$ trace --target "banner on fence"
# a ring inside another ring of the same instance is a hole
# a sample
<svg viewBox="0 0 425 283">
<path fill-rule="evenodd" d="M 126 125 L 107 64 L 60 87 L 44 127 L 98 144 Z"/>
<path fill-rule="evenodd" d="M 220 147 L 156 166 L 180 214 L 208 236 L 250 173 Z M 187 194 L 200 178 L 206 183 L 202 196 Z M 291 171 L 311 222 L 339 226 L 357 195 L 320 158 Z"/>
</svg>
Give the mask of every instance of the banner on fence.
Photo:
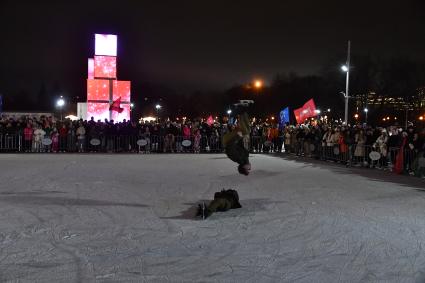
<svg viewBox="0 0 425 283">
<path fill-rule="evenodd" d="M 287 107 L 283 109 L 280 113 L 280 117 L 279 124 L 280 128 L 285 127 L 283 126 L 287 125 L 285 124 L 290 122 L 289 115 L 289 107 Z"/>
<path fill-rule="evenodd" d="M 300 108 L 294 110 L 294 114 L 298 123 L 302 123 L 304 120 L 317 115 L 316 112 L 316 107 L 313 99 L 310 99 Z"/>
</svg>

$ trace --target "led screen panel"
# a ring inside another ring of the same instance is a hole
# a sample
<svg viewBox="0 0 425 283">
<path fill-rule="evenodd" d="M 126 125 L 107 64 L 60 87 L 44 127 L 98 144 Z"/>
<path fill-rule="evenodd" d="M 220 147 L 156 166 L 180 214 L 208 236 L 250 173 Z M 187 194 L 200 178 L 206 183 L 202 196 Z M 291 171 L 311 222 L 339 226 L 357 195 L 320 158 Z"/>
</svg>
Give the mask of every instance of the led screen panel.
<svg viewBox="0 0 425 283">
<path fill-rule="evenodd" d="M 94 60 L 93 58 L 89 58 L 88 61 L 88 79 L 94 79 Z"/>
<path fill-rule="evenodd" d="M 116 35 L 106 34 L 95 34 L 95 55 L 117 56 L 117 37 Z"/>
<path fill-rule="evenodd" d="M 116 111 L 112 111 L 112 118 L 114 121 L 115 122 L 122 122 L 125 118 L 127 121 L 130 120 L 130 105 L 128 104 L 121 104 L 120 107 L 125 109 L 124 110 L 121 114 Z"/>
<path fill-rule="evenodd" d="M 100 120 L 104 121 L 104 119 L 108 119 L 109 121 L 109 103 L 103 103 L 87 102 L 87 119 L 91 119 L 93 116 L 95 121 Z"/>
<path fill-rule="evenodd" d="M 109 81 L 107 80 L 100 80 L 88 79 L 87 82 L 87 100 L 104 100 L 109 101 Z"/>
<path fill-rule="evenodd" d="M 129 81 L 113 81 L 113 100 L 115 100 L 121 97 L 121 101 L 130 102 L 131 100 L 131 96 L 130 92 L 131 82 Z"/>
<path fill-rule="evenodd" d="M 97 78 L 116 78 L 116 57 L 106 56 L 94 56 L 94 76 Z"/>
</svg>

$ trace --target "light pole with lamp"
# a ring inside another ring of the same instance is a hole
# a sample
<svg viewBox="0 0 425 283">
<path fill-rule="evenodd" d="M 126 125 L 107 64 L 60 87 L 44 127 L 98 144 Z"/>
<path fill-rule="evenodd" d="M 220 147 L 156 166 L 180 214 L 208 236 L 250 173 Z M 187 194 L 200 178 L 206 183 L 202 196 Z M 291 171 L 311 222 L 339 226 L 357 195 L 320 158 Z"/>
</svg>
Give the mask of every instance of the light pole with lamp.
<svg viewBox="0 0 425 283">
<path fill-rule="evenodd" d="M 56 104 L 60 109 L 60 116 L 61 114 L 60 119 L 62 122 L 63 118 L 63 107 L 65 104 L 65 99 L 64 101 L 63 96 L 59 96 L 61 97 L 57 100 Z"/>
<path fill-rule="evenodd" d="M 228 118 L 228 125 L 230 122 L 230 116 L 232 112 L 232 110 L 230 109 L 227 110 Z"/>
<path fill-rule="evenodd" d="M 345 110 L 344 121 L 345 125 L 348 125 L 348 110 L 349 90 L 349 84 L 350 64 L 350 59 L 351 45 L 351 41 L 348 41 L 348 45 L 347 60 L 346 65 L 344 65 L 341 67 L 342 71 L 346 72 L 346 89 L 344 94 L 343 92 L 345 99 Z"/>
<path fill-rule="evenodd" d="M 364 108 L 365 116 L 365 123 L 367 126 L 368 114 L 368 108 Z"/>
<path fill-rule="evenodd" d="M 157 116 L 157 120 L 159 123 L 159 111 L 161 108 L 161 106 L 162 105 L 158 104 L 154 107 L 156 108 Z"/>
<path fill-rule="evenodd" d="M 132 121 L 132 113 L 135 105 L 133 105 L 135 104 L 131 102 L 130 105 L 130 121 Z"/>
</svg>

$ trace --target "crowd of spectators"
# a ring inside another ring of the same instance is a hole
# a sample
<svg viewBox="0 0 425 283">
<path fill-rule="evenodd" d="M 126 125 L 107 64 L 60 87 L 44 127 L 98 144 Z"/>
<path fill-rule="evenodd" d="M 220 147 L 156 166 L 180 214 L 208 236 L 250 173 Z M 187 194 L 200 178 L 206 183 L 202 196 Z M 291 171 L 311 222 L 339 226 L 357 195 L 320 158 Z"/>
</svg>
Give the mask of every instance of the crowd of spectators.
<svg viewBox="0 0 425 283">
<path fill-rule="evenodd" d="M 356 164 L 360 166 L 367 166 L 385 168 L 391 169 L 395 163 L 397 155 L 401 149 L 404 153 L 404 167 L 407 172 L 413 172 L 415 169 L 415 162 L 418 157 L 424 157 L 425 147 L 425 129 L 415 129 L 412 125 L 405 129 L 394 126 L 385 127 L 355 126 L 350 126 L 318 124 L 314 126 L 308 125 L 288 126 L 283 130 L 284 146 L 286 152 L 295 154 L 299 156 L 304 156 L 335 160 L 349 164 Z M 368 156 L 372 152 L 379 152 L 379 159 L 373 160 Z"/>
<path fill-rule="evenodd" d="M 39 119 L 33 118 L 4 118 L 0 120 L 1 149 L 15 149 L 19 138 L 21 142 L 22 151 L 27 152 L 83 152 L 90 151 L 113 152 L 137 152 L 141 150 L 145 152 L 179 152 L 188 151 L 182 144 L 183 140 L 191 140 L 190 151 L 200 152 L 204 142 L 211 148 L 216 148 L 220 143 L 220 138 L 228 128 L 217 122 L 209 125 L 203 119 L 193 120 L 173 121 L 165 120 L 161 122 L 146 122 L 140 123 L 133 121 L 114 122 L 113 120 L 97 121 L 93 119 L 87 120 L 75 120 L 56 121 L 51 117 L 43 117 Z M 145 141 L 142 146 L 137 143 L 141 140 Z M 7 145 L 13 142 L 13 146 Z"/>
<path fill-rule="evenodd" d="M 77 120 L 56 121 L 51 117 L 43 117 L 39 119 L 27 117 L 13 118 L 2 117 L 0 121 L 0 150 L 5 151 L 11 149 L 15 150 L 19 139 L 20 152 L 85 152 L 89 151 L 106 152 L 193 152 L 198 153 L 202 151 L 217 152 L 222 152 L 221 137 L 234 126 L 216 121 L 208 124 L 206 120 L 201 119 L 173 121 L 167 120 L 159 122 L 145 122 L 125 121 L 117 123 L 113 121 Z M 282 152 L 302 156 L 333 160 L 364 166 L 372 166 L 390 168 L 395 162 L 396 154 L 401 148 L 405 153 L 405 170 L 409 172 L 413 171 L 415 159 L 425 151 L 425 129 L 417 129 L 412 126 L 405 129 L 396 126 L 384 127 L 372 127 L 363 125 L 345 126 L 337 124 L 331 125 L 316 121 L 301 125 L 280 127 L 275 123 L 259 120 L 252 122 L 250 143 L 251 152 L 261 152 L 265 153 Z M 379 152 L 380 158 L 374 163 L 368 156 L 371 151 Z M 184 144 L 184 140 L 189 140 L 190 144 Z M 14 146 L 9 145 L 14 142 Z"/>
</svg>

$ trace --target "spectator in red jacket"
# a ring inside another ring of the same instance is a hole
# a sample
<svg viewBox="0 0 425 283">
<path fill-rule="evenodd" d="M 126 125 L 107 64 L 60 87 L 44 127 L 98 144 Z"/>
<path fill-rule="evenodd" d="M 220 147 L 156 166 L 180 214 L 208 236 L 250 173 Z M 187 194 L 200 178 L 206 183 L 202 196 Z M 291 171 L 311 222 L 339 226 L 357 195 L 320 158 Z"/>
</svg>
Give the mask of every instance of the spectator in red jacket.
<svg viewBox="0 0 425 283">
<path fill-rule="evenodd" d="M 66 126 L 66 124 L 62 124 L 62 126 L 59 130 L 59 151 L 61 152 L 65 152 L 67 148 L 67 144 L 68 130 Z"/>
<path fill-rule="evenodd" d="M 31 124 L 29 123 L 28 122 L 24 130 L 24 142 L 23 147 L 24 145 L 24 151 L 27 152 L 31 152 L 32 143 L 33 135 L 33 129 Z"/>
</svg>

